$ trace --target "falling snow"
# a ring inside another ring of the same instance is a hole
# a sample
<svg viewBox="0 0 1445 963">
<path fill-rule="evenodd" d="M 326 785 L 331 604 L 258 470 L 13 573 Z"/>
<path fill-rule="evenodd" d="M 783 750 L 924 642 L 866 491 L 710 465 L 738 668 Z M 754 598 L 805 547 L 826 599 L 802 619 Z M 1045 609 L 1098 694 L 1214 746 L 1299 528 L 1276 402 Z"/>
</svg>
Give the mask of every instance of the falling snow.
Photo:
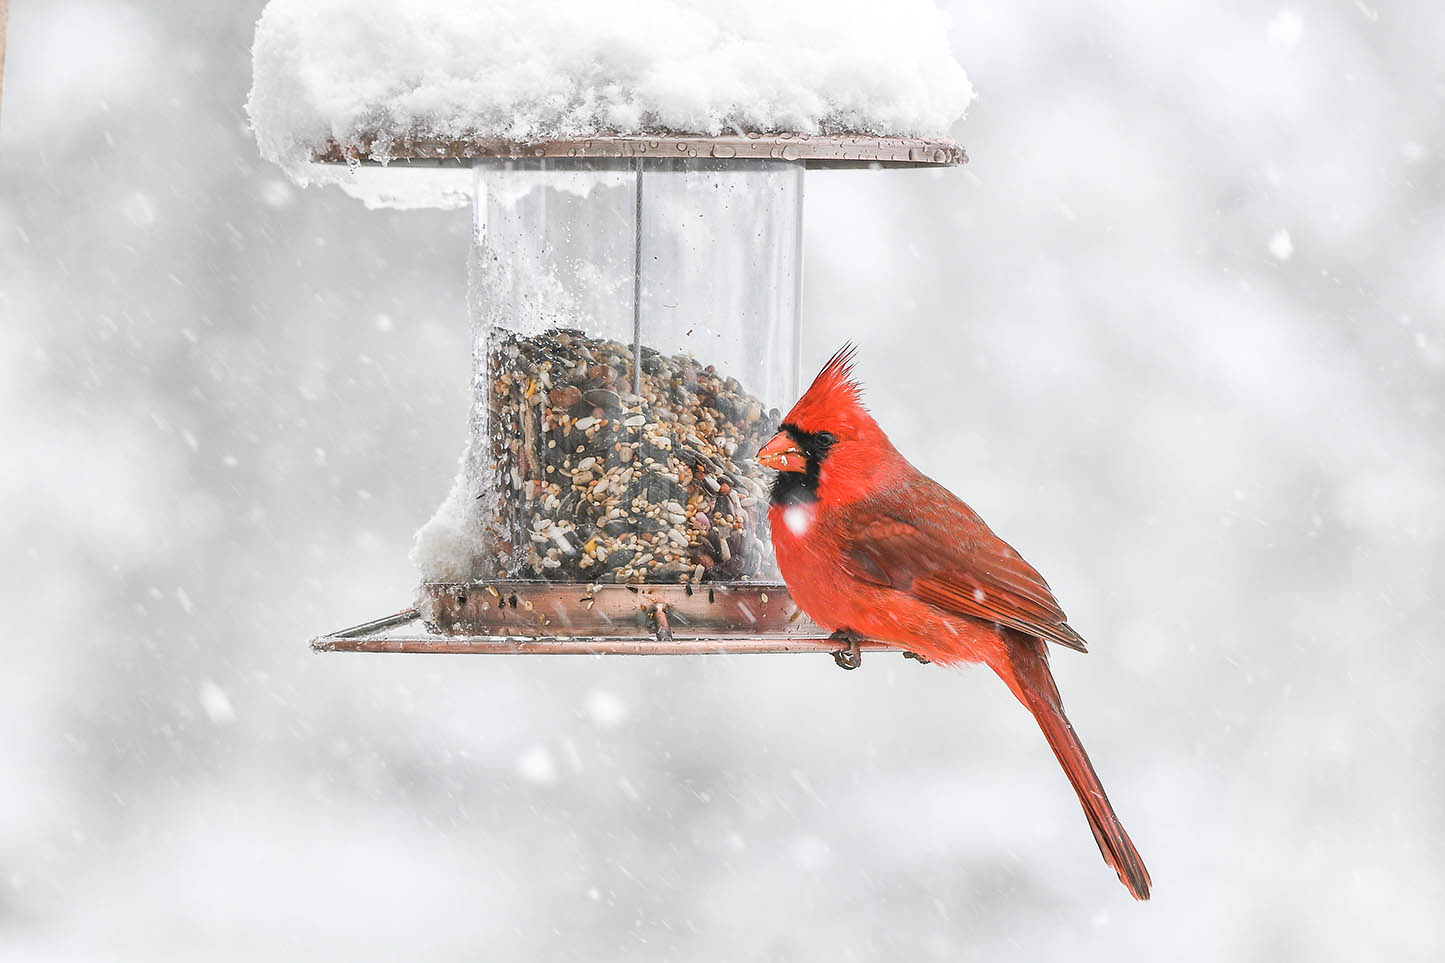
<svg viewBox="0 0 1445 963">
<path fill-rule="evenodd" d="M 1048 748 L 995 676 L 873 655 L 846 673 L 825 656 L 652 658 L 316 655 L 308 638 L 405 608 L 416 586 L 407 548 L 455 472 L 470 407 L 467 254 L 473 225 L 465 210 L 371 211 L 337 192 L 302 192 L 259 155 L 242 111 L 260 3 L 11 2 L 0 129 L 0 457 L 6 627 L 0 704 L 0 961 L 757 960 L 1445 960 L 1445 814 L 1440 806 L 1445 553 L 1445 201 L 1437 3 L 951 3 L 937 44 L 968 66 L 981 97 L 954 133 L 974 159 L 963 171 L 807 173 L 804 369 L 854 338 L 871 409 L 909 460 L 960 494 L 1043 573 L 1092 651 L 1052 656 L 1070 715 L 1158 883 L 1154 903 L 1135 907 L 1104 865 Z M 721 76 L 684 61 L 678 97 Z M 816 18 L 819 37 L 851 29 L 842 15 Z M 387 56 L 415 58 L 412 38 L 399 38 Z M 657 37 L 619 17 L 642 47 Z"/>
<path fill-rule="evenodd" d="M 213 682 L 208 681 L 201 684 L 198 693 L 198 700 L 207 717 L 214 723 L 218 725 L 228 725 L 236 721 L 236 715 L 231 702 L 225 691 Z"/>
<path fill-rule="evenodd" d="M 1270 43 L 1279 47 L 1292 48 L 1298 44 L 1304 31 L 1304 22 L 1302 18 L 1296 11 L 1288 9 L 1280 9 L 1268 24 L 1268 35 Z"/>
<path fill-rule="evenodd" d="M 1294 253 L 1294 247 L 1292 239 L 1288 230 L 1280 229 L 1271 236 L 1268 246 L 1270 253 L 1278 260 L 1284 262 L 1291 260 Z"/>
<path fill-rule="evenodd" d="M 587 715 L 594 724 L 602 728 L 613 728 L 622 723 L 628 716 L 626 703 L 618 696 L 608 691 L 597 690 L 588 694 L 585 703 Z"/>
<path fill-rule="evenodd" d="M 557 769 L 552 755 L 545 747 L 535 746 L 527 749 L 518 755 L 515 764 L 516 771 L 521 777 L 529 782 L 540 784 L 549 784 L 557 780 Z"/>
<path fill-rule="evenodd" d="M 791 506 L 783 511 L 783 519 L 786 526 L 791 533 L 796 536 L 803 536 L 811 527 L 813 521 L 814 511 L 808 506 Z"/>
</svg>

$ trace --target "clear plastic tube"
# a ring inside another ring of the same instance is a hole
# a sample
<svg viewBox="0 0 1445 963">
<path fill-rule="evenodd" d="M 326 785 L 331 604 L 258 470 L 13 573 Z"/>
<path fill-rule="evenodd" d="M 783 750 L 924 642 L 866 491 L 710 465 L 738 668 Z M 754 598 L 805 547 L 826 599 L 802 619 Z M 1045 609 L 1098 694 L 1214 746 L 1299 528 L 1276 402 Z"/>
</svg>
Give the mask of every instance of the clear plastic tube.
<svg viewBox="0 0 1445 963">
<path fill-rule="evenodd" d="M 475 368 L 471 440 L 452 496 L 439 515 L 454 538 L 431 540 L 433 559 L 419 537 L 424 581 L 466 574 L 471 581 L 514 580 L 675 583 L 771 581 L 778 578 L 766 534 L 767 479 L 751 455 L 776 430 L 779 412 L 797 393 L 800 329 L 802 165 L 788 160 L 534 160 L 478 162 L 470 292 Z"/>
</svg>

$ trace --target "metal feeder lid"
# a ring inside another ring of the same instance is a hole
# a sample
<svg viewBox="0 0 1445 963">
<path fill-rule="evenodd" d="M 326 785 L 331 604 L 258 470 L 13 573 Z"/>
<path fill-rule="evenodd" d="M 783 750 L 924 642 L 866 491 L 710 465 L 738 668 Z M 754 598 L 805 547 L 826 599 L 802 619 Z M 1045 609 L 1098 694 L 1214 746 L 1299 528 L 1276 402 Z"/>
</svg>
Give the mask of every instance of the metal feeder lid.
<svg viewBox="0 0 1445 963">
<path fill-rule="evenodd" d="M 952 140 L 868 135 L 860 133 L 824 134 L 750 132 L 715 136 L 674 133 L 600 136 L 526 143 L 489 138 L 447 140 L 419 139 L 389 144 L 377 152 L 374 138 L 362 138 L 358 147 L 345 147 L 333 141 L 311 157 L 316 163 L 383 163 L 373 157 L 385 156 L 385 163 L 446 164 L 486 159 L 599 159 L 603 158 L 753 160 L 802 161 L 807 169 L 852 169 L 943 167 L 967 164 L 965 149 Z"/>
</svg>

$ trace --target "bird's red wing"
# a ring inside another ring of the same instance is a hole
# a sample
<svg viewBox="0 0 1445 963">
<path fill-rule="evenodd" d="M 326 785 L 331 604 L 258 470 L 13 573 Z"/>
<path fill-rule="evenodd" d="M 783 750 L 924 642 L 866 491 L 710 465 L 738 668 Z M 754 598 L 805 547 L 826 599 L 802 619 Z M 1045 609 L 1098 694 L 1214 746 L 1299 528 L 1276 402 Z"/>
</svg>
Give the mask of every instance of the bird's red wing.
<svg viewBox="0 0 1445 963">
<path fill-rule="evenodd" d="M 927 481 L 871 497 L 842 510 L 849 516 L 842 528 L 851 533 L 843 552 L 843 568 L 858 579 L 910 593 L 922 601 L 949 612 L 996 623 L 1085 652 L 1084 639 L 1072 629 L 1044 579 L 1006 543 L 993 534 L 979 516 L 940 485 Z"/>
</svg>

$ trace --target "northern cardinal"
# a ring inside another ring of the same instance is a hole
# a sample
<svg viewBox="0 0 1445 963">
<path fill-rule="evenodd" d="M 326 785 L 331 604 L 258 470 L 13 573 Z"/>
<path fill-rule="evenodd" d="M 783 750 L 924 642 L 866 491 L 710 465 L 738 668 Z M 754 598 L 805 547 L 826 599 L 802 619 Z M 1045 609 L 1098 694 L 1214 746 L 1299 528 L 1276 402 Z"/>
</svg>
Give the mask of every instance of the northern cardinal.
<svg viewBox="0 0 1445 963">
<path fill-rule="evenodd" d="M 783 421 L 780 432 L 758 452 L 759 463 L 779 472 L 773 483 L 769 517 L 778 566 L 795 602 L 819 625 L 854 644 L 861 637 L 894 643 L 927 660 L 948 665 L 981 661 L 990 667 L 1034 716 L 1077 794 L 1104 858 L 1136 899 L 1148 899 L 1151 881 L 1144 863 L 1119 820 L 1080 741 L 1066 717 L 1048 663 L 1047 642 L 1085 651 L 1085 640 L 1072 628 L 1043 578 L 956 496 L 912 467 L 860 403 L 860 387 L 851 378 L 853 348 L 850 344 L 834 355 Z"/>
</svg>

